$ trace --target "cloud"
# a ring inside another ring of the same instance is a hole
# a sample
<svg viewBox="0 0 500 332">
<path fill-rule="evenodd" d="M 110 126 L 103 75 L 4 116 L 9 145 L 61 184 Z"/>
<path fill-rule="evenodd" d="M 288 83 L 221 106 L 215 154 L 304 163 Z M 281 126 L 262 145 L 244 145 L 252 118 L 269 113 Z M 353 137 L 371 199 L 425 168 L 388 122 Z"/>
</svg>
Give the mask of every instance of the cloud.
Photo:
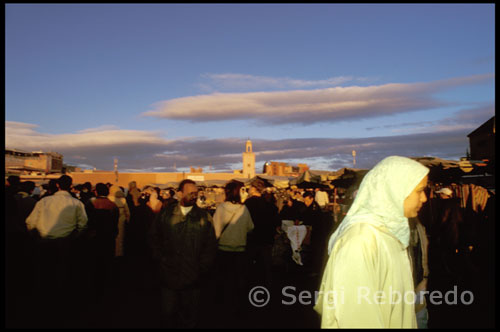
<svg viewBox="0 0 500 332">
<path fill-rule="evenodd" d="M 198 85 L 206 92 L 223 91 L 229 92 L 242 91 L 259 91 L 273 89 L 299 89 L 337 86 L 344 83 L 352 81 L 364 81 L 368 78 L 354 78 L 350 76 L 342 76 L 334 77 L 322 80 L 303 80 L 290 78 L 261 76 L 233 73 L 226 73 L 222 74 L 204 74 L 200 76 L 204 82 Z"/>
<path fill-rule="evenodd" d="M 104 148 L 108 146 L 114 146 L 134 144 L 163 144 L 167 141 L 159 137 L 159 133 L 134 130 L 122 130 L 118 129 L 114 126 L 103 126 L 96 128 L 82 130 L 74 134 L 59 134 L 61 135 L 46 134 L 36 131 L 37 125 L 10 121 L 6 121 L 6 138 L 5 147 L 17 147 L 23 149 L 51 149 L 55 148 L 62 149 L 83 149 L 88 146 Z"/>
<path fill-rule="evenodd" d="M 462 85 L 478 84 L 491 81 L 494 75 L 489 74 L 435 81 L 427 83 L 394 83 L 375 86 L 366 86 L 334 87 L 322 89 L 267 92 L 229 93 L 218 93 L 178 98 L 159 102 L 153 105 L 153 109 L 142 114 L 144 116 L 198 122 L 237 120 L 251 120 L 261 125 L 292 124 L 308 124 L 356 120 L 431 109 L 450 105 L 452 103 L 438 100 L 432 95 L 436 93 Z"/>
<path fill-rule="evenodd" d="M 203 168 L 207 171 L 221 171 L 231 172 L 240 168 L 246 140 L 239 138 L 211 139 L 196 137 L 168 140 L 161 137 L 160 133 L 115 129 L 102 131 L 97 135 L 95 130 L 83 130 L 75 134 L 45 134 L 38 132 L 36 125 L 16 122 L 6 121 L 6 147 L 30 151 L 37 150 L 57 152 L 63 154 L 65 164 L 89 167 L 105 170 L 113 170 L 113 158 L 118 158 L 118 167 L 120 171 L 170 171 L 187 169 L 191 166 Z M 456 160 L 465 154 L 468 144 L 467 134 L 472 130 L 457 129 L 441 132 L 431 132 L 385 137 L 357 138 L 317 138 L 266 140 L 260 139 L 252 140 L 258 172 L 265 161 L 282 161 L 292 163 L 307 163 L 314 169 L 336 170 L 345 167 L 352 166 L 352 149 L 357 151 L 356 166 L 362 168 L 370 168 L 384 157 L 390 155 L 417 156 L 435 156 L 445 159 Z"/>
<path fill-rule="evenodd" d="M 435 132 L 456 131 L 458 130 L 471 131 L 475 129 L 490 118 L 495 115 L 495 104 L 489 104 L 487 105 L 481 105 L 476 107 L 463 109 L 456 112 L 451 116 L 443 118 L 438 121 L 424 121 L 394 124 L 390 124 L 382 126 L 365 128 L 368 130 L 378 129 L 379 128 L 392 129 L 392 132 L 416 133 Z"/>
</svg>

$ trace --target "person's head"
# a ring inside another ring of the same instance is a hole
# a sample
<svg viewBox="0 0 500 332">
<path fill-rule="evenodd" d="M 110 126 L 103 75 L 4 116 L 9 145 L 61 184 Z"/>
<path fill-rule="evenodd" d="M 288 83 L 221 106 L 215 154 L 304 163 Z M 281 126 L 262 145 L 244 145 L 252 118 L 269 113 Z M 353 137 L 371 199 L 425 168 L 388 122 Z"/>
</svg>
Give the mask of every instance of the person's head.
<svg viewBox="0 0 500 332">
<path fill-rule="evenodd" d="M 47 190 L 48 192 L 52 194 L 58 191 L 58 180 L 54 179 L 50 179 L 48 183 Z"/>
<path fill-rule="evenodd" d="M 123 198 L 125 197 L 124 193 L 120 187 L 116 185 L 112 185 L 109 189 L 109 194 L 107 194 L 111 197 L 118 198 Z"/>
<path fill-rule="evenodd" d="M 19 186 L 20 184 L 20 177 L 16 175 L 9 175 L 7 179 L 7 184 L 12 187 Z"/>
<path fill-rule="evenodd" d="M 308 207 L 314 202 L 314 200 L 315 196 L 314 196 L 313 192 L 309 191 L 306 191 L 303 195 L 304 204 Z"/>
<path fill-rule="evenodd" d="M 391 156 L 382 160 L 376 165 L 364 176 L 355 199 L 347 215 L 366 213 L 381 217 L 386 220 L 399 220 L 407 224 L 407 218 L 415 216 L 422 205 L 427 200 L 423 190 L 427 184 L 427 177 L 429 169 L 418 162 L 409 158 L 397 156 Z"/>
<path fill-rule="evenodd" d="M 131 183 L 130 181 L 128 185 L 129 187 L 129 191 L 130 191 L 135 188 L 137 188 L 137 186 L 136 181 L 131 181 Z"/>
<path fill-rule="evenodd" d="M 108 196 L 109 194 L 109 189 L 107 185 L 103 183 L 97 183 L 95 188 L 97 196 Z"/>
<path fill-rule="evenodd" d="M 170 197 L 168 198 L 175 199 L 176 199 L 176 194 L 174 190 L 172 189 L 170 189 L 166 192 L 168 192 Z"/>
<path fill-rule="evenodd" d="M 225 193 L 225 201 L 231 202 L 234 203 L 241 203 L 241 200 L 240 191 L 244 184 L 242 182 L 234 180 L 231 180 L 231 181 L 227 183 L 224 189 Z"/>
<path fill-rule="evenodd" d="M 90 193 L 92 190 L 92 184 L 89 182 L 85 182 L 82 186 L 82 191 L 88 193 Z"/>
<path fill-rule="evenodd" d="M 265 189 L 265 182 L 260 179 L 255 179 L 250 185 L 249 195 L 254 196 L 260 196 Z"/>
<path fill-rule="evenodd" d="M 35 187 L 35 183 L 32 181 L 25 181 L 20 184 L 20 190 L 23 192 L 30 194 L 32 193 Z"/>
<path fill-rule="evenodd" d="M 161 197 L 160 195 L 161 189 L 158 187 L 151 187 L 149 188 L 150 198 L 151 196 L 152 200 L 156 200 L 160 198 Z"/>
<path fill-rule="evenodd" d="M 425 189 L 427 185 L 428 177 L 427 174 L 417 185 L 404 201 L 404 213 L 405 217 L 410 218 L 418 217 L 418 213 L 422 206 L 427 200 L 426 194 L 425 193 Z"/>
<path fill-rule="evenodd" d="M 198 189 L 195 182 L 189 179 L 185 179 L 180 182 L 178 189 L 178 191 L 180 199 L 180 203 L 181 205 L 186 207 L 195 205 L 197 199 Z"/>
<path fill-rule="evenodd" d="M 57 186 L 59 189 L 60 190 L 66 191 L 70 191 L 72 184 L 72 179 L 71 177 L 66 175 L 63 175 L 57 179 Z M 49 183 L 49 188 L 50 186 L 50 181 Z"/>
</svg>

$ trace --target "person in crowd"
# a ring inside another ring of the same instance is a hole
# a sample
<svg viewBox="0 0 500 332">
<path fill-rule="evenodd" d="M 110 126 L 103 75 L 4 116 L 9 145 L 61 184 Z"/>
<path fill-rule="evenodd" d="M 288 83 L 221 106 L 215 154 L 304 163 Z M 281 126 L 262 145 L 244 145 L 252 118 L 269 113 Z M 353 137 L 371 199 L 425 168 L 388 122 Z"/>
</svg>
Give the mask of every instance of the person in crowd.
<svg viewBox="0 0 500 332">
<path fill-rule="evenodd" d="M 321 208 L 315 200 L 315 196 L 312 192 L 308 191 L 303 194 L 303 205 L 300 214 L 301 214 L 300 219 L 304 225 L 314 226 L 321 221 Z"/>
<path fill-rule="evenodd" d="M 167 189 L 163 198 L 163 207 L 165 207 L 171 204 L 175 204 L 174 205 L 178 203 L 178 201 L 176 198 L 176 194 L 174 190 L 172 189 Z"/>
<path fill-rule="evenodd" d="M 8 195 L 12 197 L 16 194 L 17 194 L 20 189 L 21 181 L 19 176 L 15 175 L 11 175 L 6 179 L 5 186 L 5 191 L 6 195 Z"/>
<path fill-rule="evenodd" d="M 72 240 L 86 229 L 88 218 L 83 203 L 71 196 L 72 177 L 63 175 L 56 180 L 58 191 L 51 195 L 43 198 L 38 201 L 30 215 L 26 219 L 27 230 L 37 232 L 39 239 L 35 244 L 36 248 L 37 292 L 39 301 L 49 301 L 49 303 L 41 303 L 39 308 L 57 312 L 68 308 L 71 300 L 72 289 L 79 286 L 72 284 L 70 277 L 70 271 L 72 256 L 71 246 Z"/>
<path fill-rule="evenodd" d="M 319 188 L 315 188 L 315 195 L 314 199 L 317 204 L 324 210 L 329 203 L 329 200 L 328 193 L 324 191 Z"/>
<path fill-rule="evenodd" d="M 241 203 L 240 189 L 243 187 L 243 183 L 234 180 L 227 183 L 225 187 L 225 201 L 218 206 L 214 214 L 213 219 L 215 235 L 218 240 L 218 246 L 216 266 L 217 266 L 217 294 L 222 300 L 222 311 L 230 314 L 235 314 L 241 309 L 242 299 L 246 299 L 245 294 L 244 295 L 247 266 L 246 250 L 247 238 L 247 233 L 251 231 L 254 227 L 250 214 L 245 205 Z"/>
<path fill-rule="evenodd" d="M 154 219 L 150 232 L 150 244 L 154 259 L 159 263 L 161 287 L 162 315 L 163 325 L 167 327 L 196 327 L 200 319 L 201 289 L 203 285 L 203 280 L 211 273 L 215 260 L 217 245 L 212 218 L 210 214 L 196 205 L 198 189 L 195 182 L 189 178 L 180 182 L 178 191 L 180 198 L 178 205 L 170 205 L 161 211 L 159 215 Z"/>
<path fill-rule="evenodd" d="M 36 205 L 37 201 L 32 195 L 36 184 L 32 181 L 25 181 L 20 183 L 20 188 L 19 192 L 15 195 L 16 198 L 20 215 L 20 221 L 19 226 L 22 233 L 26 233 L 26 222 L 25 224 L 26 219 L 31 213 Z"/>
<path fill-rule="evenodd" d="M 410 236 L 408 252 L 411 259 L 414 284 L 416 296 L 415 310 L 418 329 L 427 329 L 428 315 L 424 294 L 427 290 L 427 283 L 429 274 L 428 259 L 428 246 L 429 242 L 425 228 L 422 224 L 417 216 L 408 219 L 410 230 Z"/>
<path fill-rule="evenodd" d="M 252 273 L 256 278 L 255 282 L 270 289 L 272 278 L 272 249 L 277 230 L 281 225 L 276 207 L 266 201 L 262 194 L 266 188 L 263 180 L 257 179 L 251 183 L 249 193 L 249 198 L 246 199 L 245 204 L 249 211 L 254 225 L 254 230 L 249 234 L 248 239 L 247 250 L 250 262 Z"/>
<path fill-rule="evenodd" d="M 204 190 L 200 189 L 198 193 L 198 196 L 196 204 L 201 208 L 206 208 L 207 206 L 206 198 Z"/>
<path fill-rule="evenodd" d="M 137 256 L 144 253 L 144 235 L 146 231 L 145 225 L 143 221 L 144 217 L 143 214 L 148 212 L 149 208 L 145 208 L 149 196 L 142 193 L 137 186 L 136 181 L 130 181 L 128 187 L 129 187 L 126 199 L 130 213 L 130 220 L 127 228 L 126 226 L 125 247 L 125 256 Z"/>
<path fill-rule="evenodd" d="M 53 195 L 55 193 L 59 190 L 57 184 L 58 180 L 54 179 L 50 179 L 47 185 L 45 193 L 40 197 L 42 198 Z M 68 192 L 69 194 L 70 192 L 71 188 Z"/>
<path fill-rule="evenodd" d="M 404 295 L 409 292 L 414 293 L 414 286 L 411 265 L 407 250 L 410 238 L 410 230 L 408 218 L 416 217 L 420 208 L 427 200 L 424 190 L 427 185 L 429 169 L 410 158 L 395 156 L 391 156 L 384 159 L 368 172 L 363 179 L 356 197 L 345 218 L 330 239 L 329 244 L 330 256 L 324 272 L 315 309 L 321 316 L 321 328 L 343 328 L 413 328 L 417 327 L 414 302 L 405 300 Z M 403 297 L 398 301 L 381 301 L 380 298 L 393 299 L 394 292 L 398 292 Z"/>
<path fill-rule="evenodd" d="M 163 205 L 160 194 L 160 188 L 156 187 L 148 187 L 143 190 L 143 191 L 146 195 L 150 195 L 146 205 L 150 208 L 153 213 L 156 214 L 162 209 Z"/>
<path fill-rule="evenodd" d="M 80 192 L 80 199 L 84 205 L 88 203 L 90 200 L 91 199 L 95 197 L 95 195 L 92 189 L 92 184 L 89 182 L 85 182 L 82 186 L 82 188 Z"/>
<path fill-rule="evenodd" d="M 30 195 L 34 187 L 33 181 L 17 182 L 17 178 L 10 177 L 7 181 L 5 191 L 5 255 L 5 297 L 6 313 L 17 313 L 20 317 L 25 310 L 25 303 L 22 296 L 32 292 L 33 276 L 33 272 L 32 268 L 33 248 L 27 229 L 25 221 L 27 217 L 33 209 L 37 201 Z"/>
<path fill-rule="evenodd" d="M 241 199 L 241 203 L 244 203 L 245 201 L 248 197 L 248 193 L 246 188 L 242 186 L 240 194 Z"/>
<path fill-rule="evenodd" d="M 129 183 L 129 187 L 128 192 L 126 198 L 130 210 L 133 211 L 134 207 L 140 206 L 139 205 L 139 199 L 141 195 L 141 192 L 137 187 L 136 181 L 132 181 L 130 182 Z"/>
<path fill-rule="evenodd" d="M 109 189 L 105 183 L 97 183 L 95 189 L 96 197 L 88 202 L 86 208 L 89 220 L 89 232 L 93 235 L 91 239 L 93 254 L 96 263 L 94 273 L 95 278 L 96 294 L 98 298 L 102 296 L 107 286 L 111 284 L 112 280 L 112 270 L 113 258 L 115 255 L 115 250 L 116 238 L 118 233 L 119 211 L 117 205 L 108 198 L 109 193 Z"/>
<path fill-rule="evenodd" d="M 283 206 L 279 213 L 279 220 L 291 220 L 298 224 L 301 220 L 302 216 L 301 214 L 305 207 L 304 203 L 300 201 L 295 200 L 292 196 L 286 196 L 283 202 Z"/>
<path fill-rule="evenodd" d="M 148 245 L 148 231 L 150 228 L 153 220 L 163 207 L 163 204 L 158 197 L 159 188 L 158 190 L 151 186 L 145 186 L 141 192 L 141 194 L 138 199 L 139 205 L 134 208 L 134 217 L 130 224 L 129 231 L 129 239 L 132 245 L 132 254 L 138 257 L 142 257 L 142 261 L 146 258 L 148 261 L 150 257 L 150 251 Z"/>
<path fill-rule="evenodd" d="M 308 267 L 310 271 L 310 276 L 316 276 L 322 269 L 325 253 L 326 255 L 326 247 L 328 232 L 328 224 L 323 211 L 319 205 L 315 200 L 315 194 L 310 191 L 306 191 L 303 195 L 303 199 L 304 201 L 302 210 L 300 212 L 300 220 L 302 220 L 303 224 L 311 227 L 311 234 L 309 258 L 306 251 L 305 263 Z"/>
<path fill-rule="evenodd" d="M 463 227 L 465 218 L 463 209 L 460 206 L 460 199 L 453 196 L 451 189 L 444 187 L 436 192 L 437 197 L 432 200 L 432 214 L 433 220 L 430 225 L 429 234 L 430 235 L 428 261 L 430 272 L 428 282 L 428 288 L 429 292 L 437 291 L 444 294 L 460 284 L 464 276 L 464 269 L 466 266 L 466 257 L 460 248 L 464 242 L 465 233 Z M 463 325 L 463 314 L 459 314 L 462 309 L 460 306 L 442 305 L 434 305 L 431 301 L 427 307 L 429 315 L 429 326 L 439 328 L 449 326 L 454 326 L 459 327 Z"/>
<path fill-rule="evenodd" d="M 117 205 L 119 212 L 118 229 L 118 233 L 116 238 L 115 251 L 115 257 L 122 257 L 124 254 L 125 225 L 129 222 L 130 218 L 130 211 L 126 202 L 124 193 L 120 187 L 116 185 L 112 185 L 109 190 L 108 199 Z"/>
</svg>

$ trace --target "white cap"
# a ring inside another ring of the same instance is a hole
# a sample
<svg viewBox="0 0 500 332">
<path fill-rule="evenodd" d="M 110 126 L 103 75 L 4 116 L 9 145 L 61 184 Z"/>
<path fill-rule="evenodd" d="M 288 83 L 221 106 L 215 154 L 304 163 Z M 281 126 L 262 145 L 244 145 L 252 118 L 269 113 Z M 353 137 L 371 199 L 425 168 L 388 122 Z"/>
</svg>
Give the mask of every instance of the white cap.
<svg viewBox="0 0 500 332">
<path fill-rule="evenodd" d="M 436 193 L 440 193 L 450 196 L 453 194 L 452 190 L 448 188 L 444 187 L 444 188 L 439 189 L 441 190 L 436 191 Z"/>
</svg>

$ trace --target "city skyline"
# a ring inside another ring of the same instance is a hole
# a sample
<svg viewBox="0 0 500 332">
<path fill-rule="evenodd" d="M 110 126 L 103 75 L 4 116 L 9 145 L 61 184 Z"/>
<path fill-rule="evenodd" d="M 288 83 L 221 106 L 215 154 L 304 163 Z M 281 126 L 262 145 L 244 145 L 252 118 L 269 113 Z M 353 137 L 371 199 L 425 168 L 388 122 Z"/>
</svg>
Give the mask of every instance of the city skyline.
<svg viewBox="0 0 500 332">
<path fill-rule="evenodd" d="M 258 171 L 266 161 L 308 164 L 311 169 L 334 170 L 352 166 L 352 150 L 356 150 L 356 168 L 369 168 L 388 155 L 427 156 L 456 160 L 466 155 L 468 134 L 495 115 L 494 4 L 144 4 L 6 4 L 6 106 L 5 110 L 6 148 L 52 151 L 64 154 L 64 163 L 85 168 L 112 170 L 115 157 L 121 171 L 167 172 L 189 170 L 190 166 L 216 172 L 240 169 L 246 140 L 251 139 Z"/>
</svg>

